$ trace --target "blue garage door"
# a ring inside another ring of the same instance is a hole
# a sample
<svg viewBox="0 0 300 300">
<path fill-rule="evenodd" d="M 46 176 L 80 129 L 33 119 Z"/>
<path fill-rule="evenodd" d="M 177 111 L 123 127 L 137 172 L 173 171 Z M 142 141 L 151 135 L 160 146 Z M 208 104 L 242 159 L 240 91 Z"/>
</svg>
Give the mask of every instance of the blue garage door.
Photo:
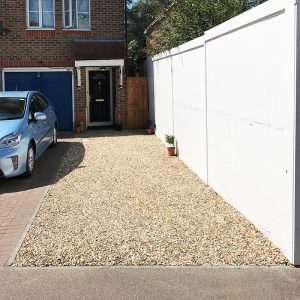
<svg viewBox="0 0 300 300">
<path fill-rule="evenodd" d="M 68 71 L 62 72 L 5 72 L 5 91 L 28 91 L 32 90 L 41 92 L 53 103 L 58 120 L 60 131 L 69 131 L 73 130 L 73 119 L 72 84 L 72 72 Z"/>
</svg>

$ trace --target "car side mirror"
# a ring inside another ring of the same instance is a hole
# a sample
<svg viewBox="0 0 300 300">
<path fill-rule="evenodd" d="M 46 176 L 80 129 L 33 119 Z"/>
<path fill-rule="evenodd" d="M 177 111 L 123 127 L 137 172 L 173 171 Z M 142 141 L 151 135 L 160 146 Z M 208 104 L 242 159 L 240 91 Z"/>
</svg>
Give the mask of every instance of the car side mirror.
<svg viewBox="0 0 300 300">
<path fill-rule="evenodd" d="M 37 121 L 45 121 L 46 119 L 46 115 L 44 113 L 40 112 L 36 112 L 34 115 L 34 120 Z"/>
</svg>

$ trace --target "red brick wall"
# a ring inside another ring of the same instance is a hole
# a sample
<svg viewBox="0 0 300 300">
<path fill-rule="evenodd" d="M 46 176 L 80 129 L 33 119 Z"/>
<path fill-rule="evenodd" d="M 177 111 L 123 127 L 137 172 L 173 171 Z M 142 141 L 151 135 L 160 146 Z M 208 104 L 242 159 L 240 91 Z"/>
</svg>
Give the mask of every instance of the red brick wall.
<svg viewBox="0 0 300 300">
<path fill-rule="evenodd" d="M 125 19 L 124 0 L 90 0 L 91 4 L 91 31 L 63 30 L 62 11 L 62 0 L 56 0 L 55 3 L 56 14 L 55 19 L 55 30 L 26 30 L 26 0 L 0 0 L 0 21 L 2 21 L 5 27 L 10 29 L 10 33 L 4 37 L 0 37 L 0 68 L 13 67 L 19 68 L 32 67 L 74 67 L 74 59 L 72 53 L 72 39 L 111 39 L 125 40 Z M 74 83 L 75 103 L 75 112 L 76 124 L 82 121 L 85 123 L 86 110 L 85 69 L 82 67 L 82 86 L 77 88 L 77 82 Z M 123 122 L 125 125 L 126 103 L 124 89 L 120 89 L 117 83 L 114 90 L 116 107 L 120 110 L 125 110 L 121 113 Z M 2 90 L 2 83 L 0 77 L 0 90 Z"/>
<path fill-rule="evenodd" d="M 119 68 L 116 73 L 116 105 L 115 118 L 117 122 L 121 122 L 126 129 L 127 123 L 127 111 L 126 92 L 126 77 L 123 73 L 123 87 L 120 87 L 119 82 L 120 84 L 120 75 Z"/>
<path fill-rule="evenodd" d="M 86 125 L 86 72 L 85 68 L 81 68 L 81 87 L 78 87 L 78 81 L 75 81 L 75 85 L 74 89 L 76 101 L 75 102 L 75 126 L 81 125 L 80 124 L 80 122 L 83 122 L 85 127 Z"/>
<path fill-rule="evenodd" d="M 1 60 L 26 60 L 58 60 L 72 60 L 72 51 L 71 42 L 74 38 L 95 39 L 125 39 L 125 28 L 124 23 L 125 17 L 124 4 L 124 0 L 91 0 L 91 32 L 81 31 L 69 31 L 63 30 L 62 11 L 62 0 L 55 0 L 56 7 L 55 30 L 48 30 L 44 31 L 36 30 L 26 30 L 26 0 L 6 0 L 6 9 L 4 0 L 0 0 L 0 21 L 3 21 L 5 27 L 11 30 L 8 36 L 0 39 L 0 48 L 2 52 Z"/>
</svg>

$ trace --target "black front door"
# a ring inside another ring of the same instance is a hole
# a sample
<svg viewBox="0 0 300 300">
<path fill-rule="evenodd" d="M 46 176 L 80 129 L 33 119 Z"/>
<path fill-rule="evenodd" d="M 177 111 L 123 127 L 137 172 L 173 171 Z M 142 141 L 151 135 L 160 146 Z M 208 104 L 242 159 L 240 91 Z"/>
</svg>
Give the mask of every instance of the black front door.
<svg viewBox="0 0 300 300">
<path fill-rule="evenodd" d="M 89 107 L 90 119 L 90 123 L 111 122 L 111 111 L 110 78 L 110 71 L 89 71 L 89 90 L 90 100 Z"/>
</svg>

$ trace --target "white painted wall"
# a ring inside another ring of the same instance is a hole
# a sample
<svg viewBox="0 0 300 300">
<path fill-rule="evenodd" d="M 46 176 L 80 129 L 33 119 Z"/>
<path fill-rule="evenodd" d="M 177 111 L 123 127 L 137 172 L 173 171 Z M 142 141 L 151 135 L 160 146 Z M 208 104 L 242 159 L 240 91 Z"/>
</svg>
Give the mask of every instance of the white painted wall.
<svg viewBox="0 0 300 300">
<path fill-rule="evenodd" d="M 178 141 L 178 149 L 180 156 L 192 170 L 200 176 L 206 181 L 207 171 L 206 154 L 206 107 L 205 84 L 199 84 L 205 82 L 205 62 L 204 47 L 202 46 L 193 51 L 185 53 L 172 57 L 173 63 L 173 84 L 174 106 L 174 131 Z M 197 65 L 195 67 L 195 61 L 197 61 Z"/>
<path fill-rule="evenodd" d="M 295 150 L 295 120 L 296 18 L 297 5 L 295 0 L 269 0 L 269 1 L 209 31 L 202 37 L 152 58 L 154 90 L 152 99 L 157 127 L 157 135 L 163 140 L 165 133 L 174 133 L 178 143 L 180 158 L 227 201 L 240 211 L 269 237 L 274 243 L 280 247 L 292 263 L 300 264 L 300 260 L 295 260 L 296 255 L 300 250 L 295 248 L 295 230 L 300 218 L 294 214 L 295 200 Z"/>
</svg>

